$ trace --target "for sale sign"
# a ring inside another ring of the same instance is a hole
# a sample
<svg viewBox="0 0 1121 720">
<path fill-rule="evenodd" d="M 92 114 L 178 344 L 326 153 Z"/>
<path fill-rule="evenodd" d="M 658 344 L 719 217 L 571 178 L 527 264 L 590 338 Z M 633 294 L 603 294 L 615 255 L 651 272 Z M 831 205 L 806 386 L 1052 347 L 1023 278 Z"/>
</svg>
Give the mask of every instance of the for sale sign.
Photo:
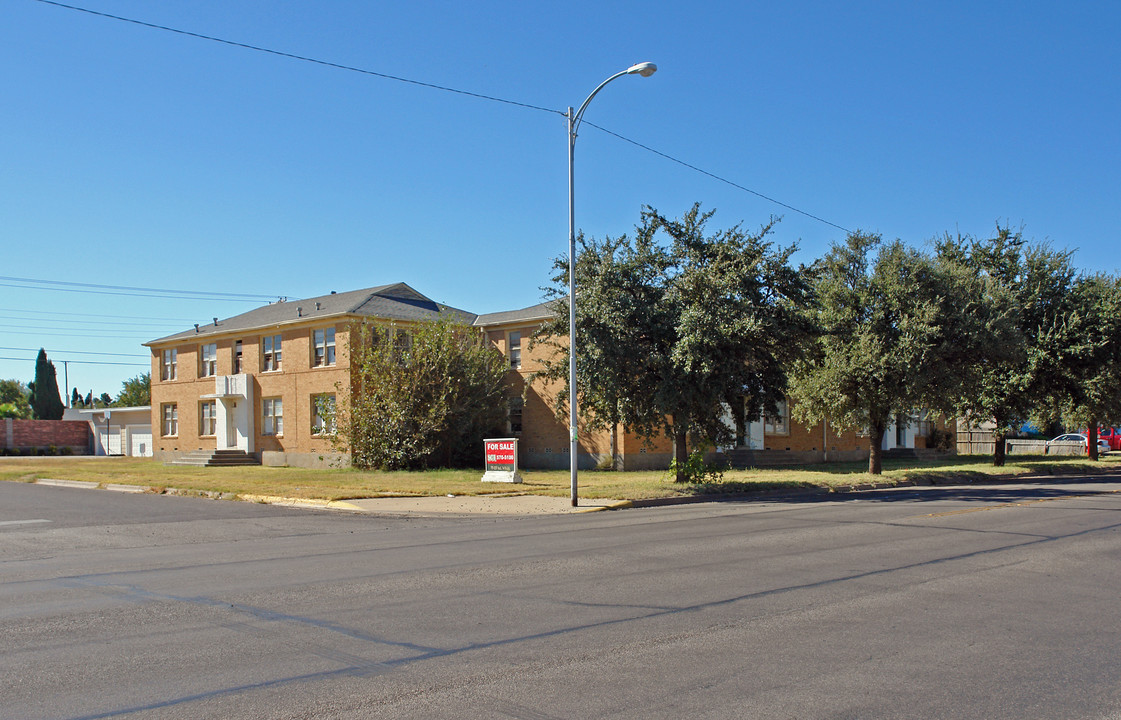
<svg viewBox="0 0 1121 720">
<path fill-rule="evenodd" d="M 486 471 L 482 479 L 485 482 L 521 482 L 521 478 L 517 473 L 517 438 L 505 438 L 501 439 L 484 439 L 485 467 Z"/>
</svg>

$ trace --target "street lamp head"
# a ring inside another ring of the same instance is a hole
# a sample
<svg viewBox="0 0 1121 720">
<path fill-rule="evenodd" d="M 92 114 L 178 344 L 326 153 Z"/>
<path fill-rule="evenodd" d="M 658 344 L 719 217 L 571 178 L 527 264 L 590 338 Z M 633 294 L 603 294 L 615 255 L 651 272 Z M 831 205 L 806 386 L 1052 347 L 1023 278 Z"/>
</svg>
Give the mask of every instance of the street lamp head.
<svg viewBox="0 0 1121 720">
<path fill-rule="evenodd" d="M 638 74 L 644 77 L 649 77 L 656 72 L 657 67 L 654 63 L 648 62 L 643 62 L 632 66 L 626 70 L 627 74 Z"/>
</svg>

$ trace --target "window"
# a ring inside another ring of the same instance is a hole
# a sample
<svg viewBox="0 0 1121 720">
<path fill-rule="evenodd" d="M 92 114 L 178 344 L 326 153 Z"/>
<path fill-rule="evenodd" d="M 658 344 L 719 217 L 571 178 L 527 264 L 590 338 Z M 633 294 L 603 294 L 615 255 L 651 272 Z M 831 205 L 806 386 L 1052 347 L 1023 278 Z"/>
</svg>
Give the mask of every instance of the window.
<svg viewBox="0 0 1121 720">
<path fill-rule="evenodd" d="M 412 337 L 410 332 L 399 328 L 396 332 L 396 342 L 395 349 L 400 362 L 411 352 L 412 344 Z"/>
<path fill-rule="evenodd" d="M 262 347 L 262 368 L 263 372 L 279 371 L 281 367 L 282 341 L 280 334 L 273 336 L 267 336 L 263 338 Z"/>
<path fill-rule="evenodd" d="M 177 349 L 165 349 L 162 354 L 161 380 L 175 380 L 177 373 Z"/>
<path fill-rule="evenodd" d="M 216 376 L 216 363 L 217 347 L 216 343 L 204 344 L 200 346 L 200 367 L 199 376 L 203 377 Z"/>
<path fill-rule="evenodd" d="M 313 331 L 313 338 L 314 352 L 313 365 L 317 367 L 335 365 L 335 329 L 333 328 L 317 329 Z"/>
<path fill-rule="evenodd" d="M 177 405 L 174 403 L 161 404 L 162 431 L 162 435 L 166 437 L 173 436 L 177 436 L 178 432 L 177 413 Z"/>
<path fill-rule="evenodd" d="M 509 429 L 512 434 L 519 435 L 522 431 L 522 422 L 523 418 L 524 402 L 523 398 L 519 395 L 508 398 L 508 419 Z"/>
<path fill-rule="evenodd" d="M 512 369 L 517 369 L 521 367 L 521 331 L 512 331 L 508 333 L 508 341 L 507 345 L 509 362 Z"/>
<path fill-rule="evenodd" d="M 776 403 L 776 408 L 777 412 L 774 414 L 766 413 L 764 417 L 764 433 L 771 435 L 788 435 L 790 431 L 789 428 L 789 408 L 785 398 Z"/>
<path fill-rule="evenodd" d="M 241 340 L 237 340 L 234 344 L 233 351 L 233 374 L 240 374 L 242 370 L 243 344 Z"/>
<path fill-rule="evenodd" d="M 933 433 L 936 428 L 935 417 L 933 412 L 924 409 L 919 412 L 916 435 L 929 438 Z"/>
<path fill-rule="evenodd" d="M 212 400 L 206 401 L 200 403 L 200 411 L 199 415 L 200 421 L 200 426 L 199 430 L 200 436 L 214 436 L 216 433 L 216 402 Z"/>
<path fill-rule="evenodd" d="M 263 398 L 262 403 L 263 426 L 262 435 L 283 435 L 283 410 L 281 398 Z"/>
<path fill-rule="evenodd" d="M 332 394 L 311 395 L 312 435 L 332 434 L 335 430 L 336 404 L 336 396 Z"/>
</svg>

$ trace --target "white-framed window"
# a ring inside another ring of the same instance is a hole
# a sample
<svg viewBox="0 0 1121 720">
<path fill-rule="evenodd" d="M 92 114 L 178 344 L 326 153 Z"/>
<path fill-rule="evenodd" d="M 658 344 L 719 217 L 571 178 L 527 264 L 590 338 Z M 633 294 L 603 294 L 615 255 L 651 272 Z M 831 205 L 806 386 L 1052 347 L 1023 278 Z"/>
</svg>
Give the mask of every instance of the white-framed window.
<svg viewBox="0 0 1121 720">
<path fill-rule="evenodd" d="M 335 328 L 331 327 L 329 328 L 317 329 L 313 330 L 313 346 L 314 350 L 313 363 L 315 367 L 331 366 L 335 364 Z"/>
<path fill-rule="evenodd" d="M 199 430 L 200 436 L 214 436 L 216 433 L 216 401 L 211 400 L 200 402 L 199 410 L 199 419 L 200 425 Z"/>
<path fill-rule="evenodd" d="M 199 371 L 199 376 L 203 377 L 216 376 L 216 371 L 217 343 L 201 344 L 199 350 L 199 358 L 200 362 Z"/>
<path fill-rule="evenodd" d="M 311 396 L 312 435 L 332 434 L 335 430 L 336 406 L 336 394 L 319 394 Z"/>
<path fill-rule="evenodd" d="M 283 406 L 281 398 L 262 398 L 262 435 L 283 436 Z"/>
<path fill-rule="evenodd" d="M 790 430 L 789 417 L 789 407 L 785 397 L 776 403 L 776 413 L 772 414 L 767 412 L 764 416 L 764 434 L 769 435 L 789 435 Z"/>
<path fill-rule="evenodd" d="M 164 349 L 162 353 L 161 374 L 161 379 L 166 381 L 171 380 L 175 380 L 177 375 L 177 349 Z"/>
<path fill-rule="evenodd" d="M 519 369 L 521 366 L 521 331 L 509 331 L 507 337 L 507 344 L 509 364 L 512 369 Z"/>
<path fill-rule="evenodd" d="M 240 374 L 243 370 L 243 343 L 240 339 L 234 342 L 233 349 L 233 374 Z"/>
<path fill-rule="evenodd" d="M 177 407 L 176 403 L 165 403 L 161 405 L 162 436 L 167 437 L 177 436 L 178 432 L 178 426 Z"/>
<path fill-rule="evenodd" d="M 282 340 L 281 335 L 275 335 L 262 337 L 262 372 L 268 372 L 278 371 L 281 369 L 282 351 Z"/>
</svg>

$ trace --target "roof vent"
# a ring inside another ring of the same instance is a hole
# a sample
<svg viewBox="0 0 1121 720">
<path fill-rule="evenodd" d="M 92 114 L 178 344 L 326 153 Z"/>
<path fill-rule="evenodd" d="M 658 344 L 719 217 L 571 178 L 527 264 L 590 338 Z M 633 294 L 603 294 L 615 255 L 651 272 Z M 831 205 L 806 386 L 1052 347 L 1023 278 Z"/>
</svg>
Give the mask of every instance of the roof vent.
<svg viewBox="0 0 1121 720">
<path fill-rule="evenodd" d="M 213 323 L 216 328 L 218 325 L 218 318 L 216 317 L 213 318 Z"/>
<path fill-rule="evenodd" d="M 196 334 L 199 332 L 199 324 L 195 323 L 194 326 Z"/>
<path fill-rule="evenodd" d="M 315 307 L 316 311 L 319 311 L 321 307 L 321 305 L 319 301 L 315 302 Z"/>
<path fill-rule="evenodd" d="M 332 295 L 335 295 L 336 293 L 337 292 L 333 290 L 329 293 Z"/>
<path fill-rule="evenodd" d="M 297 317 L 302 317 L 302 307 L 297 306 Z"/>
</svg>

